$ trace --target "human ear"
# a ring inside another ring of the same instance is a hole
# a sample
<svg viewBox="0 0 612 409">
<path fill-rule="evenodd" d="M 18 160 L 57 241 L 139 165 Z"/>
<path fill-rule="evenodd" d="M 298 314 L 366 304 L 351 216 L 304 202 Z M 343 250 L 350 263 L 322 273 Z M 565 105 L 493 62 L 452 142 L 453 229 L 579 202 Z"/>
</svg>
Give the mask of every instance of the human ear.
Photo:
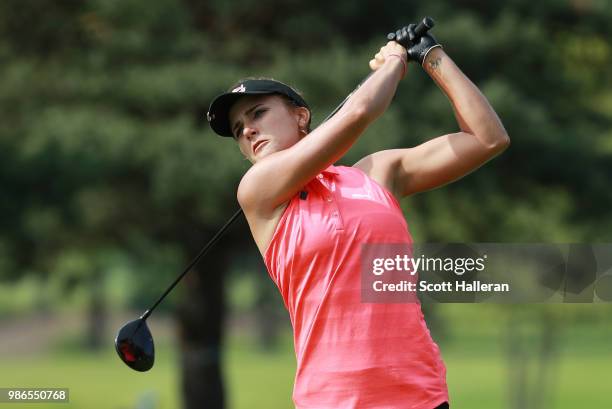
<svg viewBox="0 0 612 409">
<path fill-rule="evenodd" d="M 298 117 L 298 124 L 300 128 L 305 129 L 308 125 L 310 117 L 310 113 L 308 109 L 304 107 L 297 107 L 296 109 Z"/>
</svg>

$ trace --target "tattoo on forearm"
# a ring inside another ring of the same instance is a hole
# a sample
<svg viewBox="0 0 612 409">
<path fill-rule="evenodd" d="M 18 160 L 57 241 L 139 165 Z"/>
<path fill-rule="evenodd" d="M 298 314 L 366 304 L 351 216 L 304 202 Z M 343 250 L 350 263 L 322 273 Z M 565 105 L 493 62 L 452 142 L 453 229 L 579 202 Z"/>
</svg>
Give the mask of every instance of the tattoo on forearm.
<svg viewBox="0 0 612 409">
<path fill-rule="evenodd" d="M 441 59 L 442 58 L 438 57 L 429 62 L 430 67 L 434 70 L 438 69 L 441 64 Z"/>
</svg>

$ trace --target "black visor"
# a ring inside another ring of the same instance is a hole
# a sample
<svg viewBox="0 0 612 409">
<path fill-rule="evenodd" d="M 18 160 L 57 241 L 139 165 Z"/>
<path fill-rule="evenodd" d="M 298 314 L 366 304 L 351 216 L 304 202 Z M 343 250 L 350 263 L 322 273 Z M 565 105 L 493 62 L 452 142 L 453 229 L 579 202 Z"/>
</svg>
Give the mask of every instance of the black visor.
<svg viewBox="0 0 612 409">
<path fill-rule="evenodd" d="M 285 95 L 293 101 L 299 106 L 310 108 L 299 94 L 290 87 L 280 82 L 272 80 L 245 80 L 239 84 L 232 90 L 216 97 L 210 105 L 207 115 L 207 119 L 213 131 L 219 135 L 229 137 L 233 137 L 231 126 L 229 119 L 229 112 L 234 103 L 241 97 L 247 95 L 255 95 L 276 94 Z"/>
</svg>

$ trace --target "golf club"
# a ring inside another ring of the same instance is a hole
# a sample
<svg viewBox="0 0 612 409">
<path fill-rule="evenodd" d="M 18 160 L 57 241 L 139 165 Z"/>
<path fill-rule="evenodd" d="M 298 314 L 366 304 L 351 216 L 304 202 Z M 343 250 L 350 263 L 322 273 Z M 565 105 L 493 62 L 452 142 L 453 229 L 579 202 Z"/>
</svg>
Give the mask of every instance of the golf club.
<svg viewBox="0 0 612 409">
<path fill-rule="evenodd" d="M 147 371 L 153 367 L 155 357 L 153 337 L 146 323 L 146 319 L 150 316 L 153 311 L 178 283 L 198 262 L 218 240 L 231 224 L 244 212 L 240 208 L 221 228 L 203 248 L 199 253 L 150 308 L 143 313 L 139 318 L 131 321 L 121 327 L 115 339 L 115 348 L 121 360 L 132 369 L 142 372 Z M 412 40 L 399 34 L 404 29 L 388 34 L 387 39 L 392 41 L 400 35 L 399 43 L 408 49 L 411 41 L 419 38 L 434 26 L 434 21 L 426 16 L 416 27 L 414 31 L 415 36 Z M 345 103 L 353 94 L 373 73 L 372 71 L 321 123 L 323 123 L 330 119 Z"/>
</svg>

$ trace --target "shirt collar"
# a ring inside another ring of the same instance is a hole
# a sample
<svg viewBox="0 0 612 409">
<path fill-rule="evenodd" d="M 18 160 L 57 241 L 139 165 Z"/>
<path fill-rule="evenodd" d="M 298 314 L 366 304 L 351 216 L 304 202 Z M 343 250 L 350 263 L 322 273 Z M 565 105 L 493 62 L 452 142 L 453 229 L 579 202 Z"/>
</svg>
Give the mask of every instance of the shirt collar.
<svg viewBox="0 0 612 409">
<path fill-rule="evenodd" d="M 321 173 L 326 174 L 338 175 L 339 173 L 335 166 L 331 165 L 330 166 L 321 172 Z"/>
</svg>

